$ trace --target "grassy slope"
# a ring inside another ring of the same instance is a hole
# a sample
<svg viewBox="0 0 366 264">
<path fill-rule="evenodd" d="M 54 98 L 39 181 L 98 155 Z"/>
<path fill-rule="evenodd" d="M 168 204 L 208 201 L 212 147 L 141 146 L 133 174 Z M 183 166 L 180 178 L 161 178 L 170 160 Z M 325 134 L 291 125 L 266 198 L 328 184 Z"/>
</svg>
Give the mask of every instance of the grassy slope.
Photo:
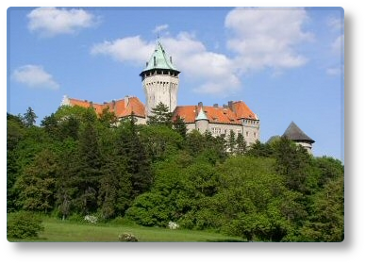
<svg viewBox="0 0 366 264">
<path fill-rule="evenodd" d="M 153 227 L 148 227 L 125 225 L 91 224 L 77 223 L 46 218 L 43 223 L 45 230 L 39 235 L 39 239 L 30 241 L 43 241 L 54 242 L 58 241 L 93 242 L 118 242 L 118 235 L 125 232 L 129 232 L 135 235 L 140 242 L 176 242 L 223 241 L 242 241 L 242 239 L 237 237 L 231 237 L 219 234 L 202 231 L 182 230 L 175 230 Z"/>
</svg>

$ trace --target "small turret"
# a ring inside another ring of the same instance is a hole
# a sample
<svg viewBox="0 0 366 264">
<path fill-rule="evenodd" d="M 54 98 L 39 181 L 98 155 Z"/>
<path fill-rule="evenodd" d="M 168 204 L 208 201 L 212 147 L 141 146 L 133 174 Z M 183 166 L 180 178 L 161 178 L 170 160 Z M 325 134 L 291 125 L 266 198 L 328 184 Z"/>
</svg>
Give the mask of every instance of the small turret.
<svg viewBox="0 0 366 264">
<path fill-rule="evenodd" d="M 195 127 L 199 132 L 204 133 L 208 130 L 209 122 L 209 120 L 203 109 L 203 106 L 201 106 L 201 107 L 198 114 L 195 119 Z"/>
</svg>

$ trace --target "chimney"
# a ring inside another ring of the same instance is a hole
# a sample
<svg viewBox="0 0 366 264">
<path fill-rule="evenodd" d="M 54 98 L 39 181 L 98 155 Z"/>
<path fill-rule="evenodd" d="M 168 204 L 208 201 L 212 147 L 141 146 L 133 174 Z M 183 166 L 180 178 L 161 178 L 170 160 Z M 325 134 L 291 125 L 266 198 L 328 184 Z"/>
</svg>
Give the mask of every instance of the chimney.
<svg viewBox="0 0 366 264">
<path fill-rule="evenodd" d="M 216 108 L 218 108 L 218 104 L 216 103 L 212 105 Z"/>
<path fill-rule="evenodd" d="M 235 112 L 233 106 L 233 101 L 228 101 L 228 106 L 231 111 Z"/>
<path fill-rule="evenodd" d="M 228 105 L 224 104 L 223 103 L 223 108 L 227 109 L 228 107 Z"/>
<path fill-rule="evenodd" d="M 198 105 L 199 108 L 202 108 L 203 107 L 203 103 L 201 102 L 199 102 Z"/>
<path fill-rule="evenodd" d="M 114 100 L 112 100 L 112 104 L 113 112 L 116 112 L 116 101 Z"/>
<path fill-rule="evenodd" d="M 125 108 L 127 108 L 129 101 L 129 97 L 127 94 L 124 99 Z"/>
</svg>

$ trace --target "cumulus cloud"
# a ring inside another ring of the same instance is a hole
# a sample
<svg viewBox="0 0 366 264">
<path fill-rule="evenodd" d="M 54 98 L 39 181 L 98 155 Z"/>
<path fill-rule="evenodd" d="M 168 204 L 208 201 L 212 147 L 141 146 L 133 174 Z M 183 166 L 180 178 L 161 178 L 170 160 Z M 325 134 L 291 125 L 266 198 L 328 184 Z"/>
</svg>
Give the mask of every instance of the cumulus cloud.
<svg viewBox="0 0 366 264">
<path fill-rule="evenodd" d="M 95 44 L 91 49 L 91 54 L 96 55 L 100 54 L 102 55 L 106 55 L 114 59 L 122 62 L 127 61 L 140 64 L 147 60 L 151 54 L 155 47 L 154 43 L 149 43 L 143 40 L 142 40 L 140 36 L 132 36 L 134 37 L 129 37 L 113 40 L 115 41 L 105 41 L 101 43 Z"/>
<path fill-rule="evenodd" d="M 52 89 L 54 90 L 59 88 L 59 84 L 53 79 L 52 75 L 48 73 L 44 70 L 42 66 L 34 65 L 24 65 L 14 70 L 12 77 L 14 80 L 20 83 L 24 84 L 29 87 L 35 88 L 39 88 Z"/>
<path fill-rule="evenodd" d="M 196 39 L 195 36 L 186 32 L 182 32 L 174 37 L 164 37 L 160 39 L 167 52 L 173 57 L 173 62 L 179 70 L 190 76 L 191 79 L 200 83 L 199 87 L 194 91 L 205 93 L 226 93 L 238 89 L 240 82 L 230 59 L 225 55 L 208 51 L 203 43 Z M 96 44 L 91 49 L 91 54 L 95 55 L 100 54 L 109 56 L 119 61 L 128 61 L 133 63 L 143 65 L 150 57 L 157 43 L 144 41 L 140 36 L 134 36 Z"/>
<path fill-rule="evenodd" d="M 313 38 L 312 34 L 303 31 L 302 27 L 308 18 L 305 10 L 299 8 L 277 9 L 237 8 L 228 13 L 225 20 L 225 26 L 229 29 L 232 34 L 227 42 L 227 48 L 236 53 L 236 60 L 240 67 L 244 72 L 248 69 L 260 69 L 265 67 L 282 68 L 290 68 L 302 66 L 307 62 L 307 58 L 303 55 L 296 52 L 295 46 L 305 41 L 309 41 Z"/>
<path fill-rule="evenodd" d="M 189 77 L 189 80 L 198 85 L 193 90 L 198 93 L 221 95 L 229 95 L 236 92 L 241 86 L 240 76 L 249 69 L 261 69 L 267 67 L 273 68 L 276 73 L 281 72 L 283 69 L 302 66 L 307 62 L 307 58 L 296 51 L 296 45 L 314 38 L 311 34 L 302 30 L 302 26 L 308 18 L 305 9 L 252 9 L 237 8 L 228 13 L 225 22 L 225 26 L 230 32 L 230 36 L 227 42 L 227 47 L 233 53 L 231 57 L 225 54 L 208 50 L 203 42 L 198 39 L 195 35 L 187 32 L 181 32 L 175 36 L 165 35 L 159 39 L 169 55 L 173 55 L 173 62 L 177 68 Z M 154 41 L 145 41 L 139 36 L 133 36 L 95 44 L 91 49 L 91 53 L 95 55 L 102 54 L 123 62 L 126 61 L 139 64 L 143 67 L 145 62 L 149 59 L 156 45 Z M 156 26 L 153 32 L 158 32 L 168 29 L 168 24 Z"/>
<path fill-rule="evenodd" d="M 81 29 L 86 28 L 92 27 L 98 23 L 98 18 L 92 14 L 82 9 L 61 9 L 50 7 L 52 8 L 37 8 L 31 11 L 27 16 L 28 20 L 29 18 L 28 28 L 31 32 L 35 32 L 39 33 L 42 37 L 50 37 L 61 34 L 72 34 L 76 32 Z"/>
</svg>

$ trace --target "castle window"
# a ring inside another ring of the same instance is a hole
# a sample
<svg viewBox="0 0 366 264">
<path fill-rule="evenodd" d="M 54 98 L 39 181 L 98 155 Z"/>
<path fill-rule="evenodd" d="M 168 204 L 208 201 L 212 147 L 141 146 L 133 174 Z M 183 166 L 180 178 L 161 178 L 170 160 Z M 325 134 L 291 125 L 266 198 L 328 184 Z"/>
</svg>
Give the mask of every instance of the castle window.
<svg viewBox="0 0 366 264">
<path fill-rule="evenodd" d="M 249 136 L 249 132 L 247 130 L 246 132 L 246 136 L 248 137 Z"/>
<path fill-rule="evenodd" d="M 256 139 L 256 132 L 254 132 L 254 136 Z"/>
</svg>

